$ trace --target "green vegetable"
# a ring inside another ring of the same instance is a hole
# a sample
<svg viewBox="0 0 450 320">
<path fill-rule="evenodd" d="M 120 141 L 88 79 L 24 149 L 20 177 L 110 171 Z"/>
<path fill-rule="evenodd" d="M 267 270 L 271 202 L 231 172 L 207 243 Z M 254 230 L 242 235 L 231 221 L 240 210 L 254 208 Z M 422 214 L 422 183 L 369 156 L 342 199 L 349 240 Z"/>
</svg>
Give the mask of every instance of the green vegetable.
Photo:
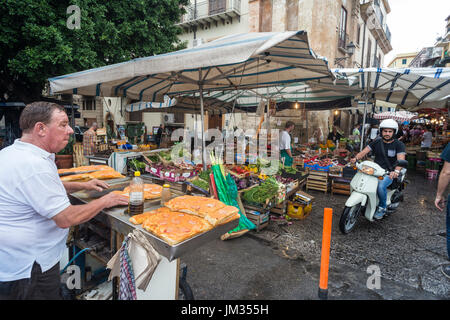
<svg viewBox="0 0 450 320">
<path fill-rule="evenodd" d="M 269 198 L 269 200 L 277 196 L 278 192 L 279 186 L 277 182 L 273 177 L 269 177 L 259 186 L 253 188 L 249 190 L 244 192 L 243 197 L 244 200 L 251 203 L 264 204 Z"/>
<path fill-rule="evenodd" d="M 207 191 L 209 191 L 209 184 L 208 182 L 204 180 L 199 178 L 200 179 L 196 179 L 191 182 L 194 185 Z"/>
<path fill-rule="evenodd" d="M 131 161 L 130 159 L 130 163 L 136 171 L 140 171 L 141 169 L 145 169 L 146 165 L 146 164 L 136 159 L 132 159 Z"/>
<path fill-rule="evenodd" d="M 209 169 L 208 170 L 200 172 L 199 175 L 200 178 L 206 181 L 209 181 L 210 177 L 210 175 L 212 171 L 213 170 Z"/>
<path fill-rule="evenodd" d="M 170 161 L 171 160 L 171 156 L 169 152 L 162 151 L 157 154 L 162 158 L 167 161 Z"/>
</svg>

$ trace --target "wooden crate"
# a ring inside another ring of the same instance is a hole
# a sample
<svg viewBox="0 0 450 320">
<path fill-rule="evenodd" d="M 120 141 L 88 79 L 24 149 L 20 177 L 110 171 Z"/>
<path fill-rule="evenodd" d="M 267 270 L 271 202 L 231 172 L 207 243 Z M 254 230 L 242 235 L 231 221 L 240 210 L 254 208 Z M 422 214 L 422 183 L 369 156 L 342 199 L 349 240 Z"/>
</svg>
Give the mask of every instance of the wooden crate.
<svg viewBox="0 0 450 320">
<path fill-rule="evenodd" d="M 352 180 L 345 181 L 347 180 L 337 179 L 333 179 L 332 181 L 331 190 L 331 194 L 335 194 L 336 193 L 346 195 L 350 195 L 350 181 Z"/>
<path fill-rule="evenodd" d="M 257 214 L 254 213 L 253 210 L 246 208 L 246 214 L 248 219 L 255 224 L 256 228 L 255 230 L 258 232 L 268 226 L 270 218 L 270 212 L 267 212 L 269 211 L 263 213 Z"/>
<path fill-rule="evenodd" d="M 274 207 L 269 211 L 272 213 L 274 213 L 282 215 L 286 214 L 287 206 L 287 200 L 286 200 L 282 202 L 281 203 Z"/>
<path fill-rule="evenodd" d="M 79 167 L 83 165 L 84 163 L 83 147 L 82 143 L 75 143 L 73 147 L 73 155 L 74 159 L 75 167 Z"/>
<path fill-rule="evenodd" d="M 323 172 L 311 170 L 309 173 L 306 184 L 306 191 L 311 190 L 309 189 L 313 190 L 322 191 L 326 193 L 328 192 L 328 174 L 327 172 Z"/>
</svg>

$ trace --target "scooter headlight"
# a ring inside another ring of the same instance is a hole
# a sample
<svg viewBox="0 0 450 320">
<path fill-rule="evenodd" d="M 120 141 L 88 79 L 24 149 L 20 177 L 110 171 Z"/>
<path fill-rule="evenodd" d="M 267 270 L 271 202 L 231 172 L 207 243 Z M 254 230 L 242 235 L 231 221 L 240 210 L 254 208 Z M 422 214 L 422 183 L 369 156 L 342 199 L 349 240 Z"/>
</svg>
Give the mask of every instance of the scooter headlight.
<svg viewBox="0 0 450 320">
<path fill-rule="evenodd" d="M 368 166 L 364 166 L 361 168 L 361 172 L 362 172 L 368 175 L 373 175 L 375 172 L 374 168 Z"/>
</svg>

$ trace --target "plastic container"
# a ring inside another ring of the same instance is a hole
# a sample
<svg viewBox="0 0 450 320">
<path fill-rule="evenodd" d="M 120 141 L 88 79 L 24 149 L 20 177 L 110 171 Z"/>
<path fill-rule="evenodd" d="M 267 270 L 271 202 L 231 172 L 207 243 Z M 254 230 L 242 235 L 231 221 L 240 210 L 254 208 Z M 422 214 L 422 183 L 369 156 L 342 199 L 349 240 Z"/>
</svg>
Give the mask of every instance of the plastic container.
<svg viewBox="0 0 450 320">
<path fill-rule="evenodd" d="M 171 193 L 170 186 L 169 184 L 165 184 L 164 183 L 163 188 L 161 195 L 161 205 L 164 206 L 165 204 L 165 203 L 169 201 L 171 197 Z"/>
<path fill-rule="evenodd" d="M 426 169 L 426 178 L 429 180 L 433 180 L 437 178 L 439 172 L 438 170 Z"/>
<path fill-rule="evenodd" d="M 294 219 L 303 219 L 307 217 L 311 211 L 312 209 L 312 205 L 310 202 L 308 205 L 290 201 L 288 202 L 288 206 L 287 213 L 288 211 L 288 216 Z"/>
<path fill-rule="evenodd" d="M 144 184 L 139 171 L 136 171 L 130 183 L 129 204 L 128 211 L 131 216 L 143 213 L 144 201 Z"/>
</svg>

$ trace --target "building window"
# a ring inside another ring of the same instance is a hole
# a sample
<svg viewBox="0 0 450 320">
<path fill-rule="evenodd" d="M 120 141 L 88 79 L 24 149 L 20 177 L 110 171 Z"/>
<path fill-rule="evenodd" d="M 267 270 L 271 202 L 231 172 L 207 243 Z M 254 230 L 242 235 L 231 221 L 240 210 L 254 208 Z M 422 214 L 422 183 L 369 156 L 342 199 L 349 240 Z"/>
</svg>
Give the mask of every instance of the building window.
<svg viewBox="0 0 450 320">
<path fill-rule="evenodd" d="M 90 99 L 88 100 L 83 100 L 83 110 L 96 110 L 95 101 L 96 100 Z"/>
<path fill-rule="evenodd" d="M 347 34 L 346 36 L 347 16 L 347 10 L 343 7 L 341 7 L 341 14 L 339 30 L 339 34 L 338 47 L 343 48 L 347 47 L 346 46 L 346 42 Z"/>
<path fill-rule="evenodd" d="M 406 65 L 407 63 L 407 59 L 402 59 L 402 65 Z"/>
<path fill-rule="evenodd" d="M 358 45 L 360 45 L 361 28 L 361 27 L 358 23 L 357 28 L 357 36 L 356 40 Z"/>
<path fill-rule="evenodd" d="M 370 65 L 371 59 L 371 50 L 372 44 L 370 39 L 368 39 L 367 56 L 366 64 L 366 68 L 369 68 L 371 64 Z"/>
</svg>

